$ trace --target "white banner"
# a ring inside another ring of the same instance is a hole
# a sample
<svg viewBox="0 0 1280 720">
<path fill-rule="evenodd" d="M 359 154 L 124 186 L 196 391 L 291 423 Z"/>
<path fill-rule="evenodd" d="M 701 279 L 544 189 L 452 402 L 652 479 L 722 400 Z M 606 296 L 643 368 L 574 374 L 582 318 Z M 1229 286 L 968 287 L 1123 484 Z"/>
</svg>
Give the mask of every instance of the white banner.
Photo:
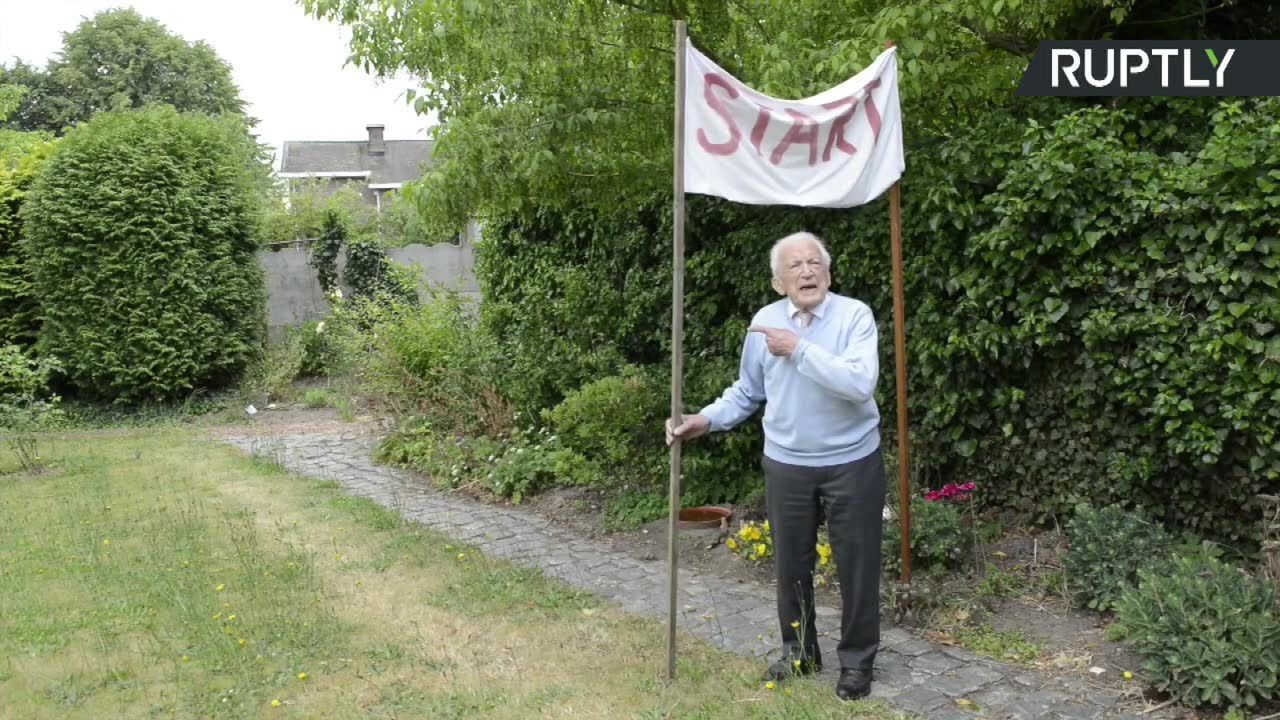
<svg viewBox="0 0 1280 720">
<path fill-rule="evenodd" d="M 685 192 L 718 196 L 741 203 L 834 207 L 859 206 L 875 199 L 897 181 L 905 168 L 895 47 L 887 49 L 866 69 L 832 89 L 802 100 L 780 100 L 763 95 L 737 80 L 688 43 L 686 47 L 685 146 Z"/>
</svg>

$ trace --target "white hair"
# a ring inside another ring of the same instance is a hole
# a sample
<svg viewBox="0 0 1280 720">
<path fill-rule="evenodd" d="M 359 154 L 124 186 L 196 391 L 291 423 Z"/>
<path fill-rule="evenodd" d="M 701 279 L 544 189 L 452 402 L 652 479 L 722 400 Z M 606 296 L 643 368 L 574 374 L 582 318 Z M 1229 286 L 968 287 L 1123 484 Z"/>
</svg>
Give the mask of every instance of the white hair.
<svg viewBox="0 0 1280 720">
<path fill-rule="evenodd" d="M 797 232 L 782 238 L 775 242 L 770 251 L 770 267 L 774 277 L 780 277 L 781 251 L 789 244 L 801 242 L 811 242 L 817 245 L 824 266 L 829 268 L 831 264 L 831 257 L 823 241 L 811 232 Z"/>
</svg>

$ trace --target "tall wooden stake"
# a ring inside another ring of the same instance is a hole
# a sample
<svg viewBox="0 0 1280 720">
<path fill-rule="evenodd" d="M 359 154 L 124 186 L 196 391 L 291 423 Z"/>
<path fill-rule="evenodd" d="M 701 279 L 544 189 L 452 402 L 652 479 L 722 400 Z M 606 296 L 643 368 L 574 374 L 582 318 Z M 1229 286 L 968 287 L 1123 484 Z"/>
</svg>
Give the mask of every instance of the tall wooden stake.
<svg viewBox="0 0 1280 720">
<path fill-rule="evenodd" d="M 674 428 L 682 423 L 684 251 L 685 197 L 684 188 L 684 122 L 686 22 L 678 19 L 675 24 L 675 64 L 673 263 L 672 300 L 672 341 L 671 420 Z M 668 539 L 669 589 L 667 658 L 667 681 L 674 681 L 676 670 L 677 587 L 678 575 L 678 519 L 681 502 L 681 486 L 682 442 L 676 438 L 670 446 L 670 483 Z"/>
<path fill-rule="evenodd" d="M 899 504 L 901 530 L 902 584 L 907 591 L 907 609 L 910 605 L 911 564 L 910 541 L 911 530 L 910 451 L 907 399 L 906 351 L 905 340 L 905 308 L 901 224 L 900 182 L 895 182 L 889 192 L 891 232 L 894 317 L 898 442 Z M 886 41 L 886 48 L 893 47 L 893 41 Z"/>
</svg>

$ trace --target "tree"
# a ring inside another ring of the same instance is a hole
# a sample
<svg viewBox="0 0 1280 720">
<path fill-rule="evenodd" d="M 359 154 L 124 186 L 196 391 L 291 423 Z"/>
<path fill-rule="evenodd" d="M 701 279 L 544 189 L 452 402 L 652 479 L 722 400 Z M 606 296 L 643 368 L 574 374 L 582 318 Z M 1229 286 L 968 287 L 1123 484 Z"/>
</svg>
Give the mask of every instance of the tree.
<svg viewBox="0 0 1280 720">
<path fill-rule="evenodd" d="M 107 10 L 81 23 L 75 30 L 64 35 L 62 52 L 42 70 L 20 62 L 0 70 L 0 82 L 21 85 L 29 90 L 10 124 L 15 129 L 60 132 L 105 110 L 136 108 L 153 103 L 168 103 L 180 111 L 212 114 L 244 112 L 244 103 L 233 81 L 230 67 L 204 42 L 190 43 L 170 32 L 155 19 L 145 18 L 132 9 Z"/>
<path fill-rule="evenodd" d="M 1244 26 L 1263 38 L 1278 25 L 1265 6 L 1225 3 L 1206 11 L 1199 0 L 1180 0 L 1159 4 L 1122 0 L 854 0 L 838 3 L 813 0 L 551 0 L 517 3 L 479 2 L 475 0 L 300 0 L 309 13 L 350 26 L 353 62 L 386 78 L 406 68 L 423 83 L 411 96 L 420 112 L 437 111 L 442 123 L 422 198 L 425 215 L 451 233 L 467 216 L 540 205 L 617 207 L 670 186 L 673 17 L 687 18 L 691 40 L 732 73 L 763 92 L 780 97 L 805 97 L 846 79 L 867 65 L 891 38 L 899 45 L 903 104 L 909 145 L 919 149 L 993 111 L 1023 112 L 1052 103 L 1013 97 L 1012 92 L 1039 41 L 1046 39 L 1124 37 L 1233 37 Z"/>
</svg>

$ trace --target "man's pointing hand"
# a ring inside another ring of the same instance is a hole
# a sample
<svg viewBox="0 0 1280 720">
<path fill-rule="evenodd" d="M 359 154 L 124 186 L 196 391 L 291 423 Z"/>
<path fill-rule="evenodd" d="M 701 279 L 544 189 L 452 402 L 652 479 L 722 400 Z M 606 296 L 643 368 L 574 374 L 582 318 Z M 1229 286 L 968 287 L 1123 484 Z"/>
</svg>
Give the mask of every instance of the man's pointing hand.
<svg viewBox="0 0 1280 720">
<path fill-rule="evenodd" d="M 780 328 L 773 328 L 756 325 L 748 327 L 748 332 L 758 332 L 764 334 L 769 352 L 775 356 L 790 357 L 798 345 L 799 337 L 792 331 Z"/>
</svg>

